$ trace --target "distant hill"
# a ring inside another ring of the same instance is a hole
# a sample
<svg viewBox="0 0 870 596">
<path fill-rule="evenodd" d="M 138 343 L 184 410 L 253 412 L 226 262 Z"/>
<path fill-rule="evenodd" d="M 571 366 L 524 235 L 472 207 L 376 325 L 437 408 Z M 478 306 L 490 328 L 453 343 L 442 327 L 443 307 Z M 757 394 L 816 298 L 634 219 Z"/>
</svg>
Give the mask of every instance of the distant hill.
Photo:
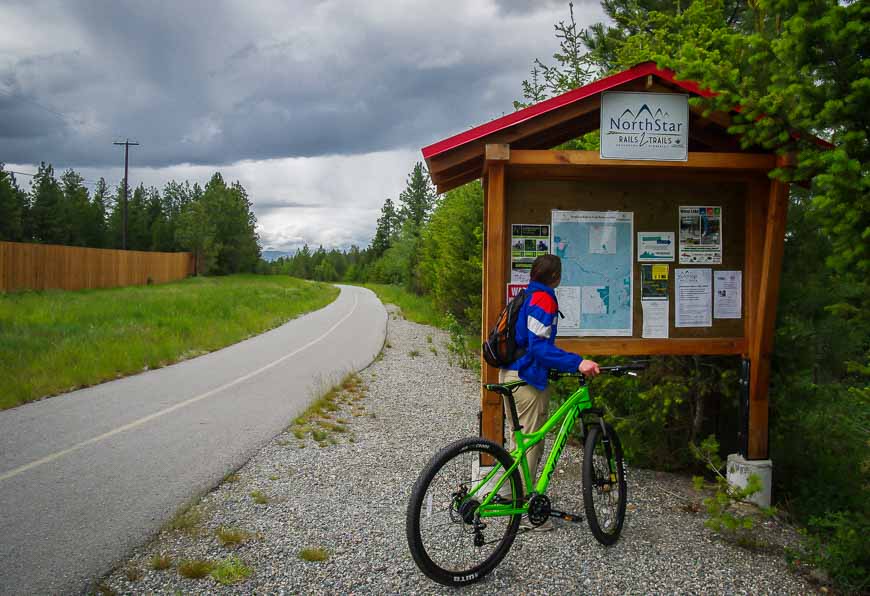
<svg viewBox="0 0 870 596">
<path fill-rule="evenodd" d="M 271 262 L 283 257 L 291 257 L 294 253 L 282 251 L 264 250 L 261 254 L 262 259 L 266 261 Z"/>
</svg>

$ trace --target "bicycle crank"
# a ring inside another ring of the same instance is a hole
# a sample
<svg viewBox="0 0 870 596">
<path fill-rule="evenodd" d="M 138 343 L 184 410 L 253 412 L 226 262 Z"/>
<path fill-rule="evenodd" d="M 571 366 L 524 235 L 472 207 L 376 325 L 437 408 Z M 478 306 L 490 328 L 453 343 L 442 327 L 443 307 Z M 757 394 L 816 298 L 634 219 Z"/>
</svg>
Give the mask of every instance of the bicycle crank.
<svg viewBox="0 0 870 596">
<path fill-rule="evenodd" d="M 584 519 L 580 514 L 571 513 L 555 510 L 551 510 L 550 517 L 555 517 L 569 522 L 578 523 L 584 521 Z"/>
</svg>

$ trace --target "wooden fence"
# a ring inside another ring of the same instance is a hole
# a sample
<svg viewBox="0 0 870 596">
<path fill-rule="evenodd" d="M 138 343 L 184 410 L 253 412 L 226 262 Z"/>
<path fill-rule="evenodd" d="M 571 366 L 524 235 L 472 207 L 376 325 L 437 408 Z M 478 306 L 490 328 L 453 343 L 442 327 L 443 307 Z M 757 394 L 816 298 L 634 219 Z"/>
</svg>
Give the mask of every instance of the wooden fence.
<svg viewBox="0 0 870 596">
<path fill-rule="evenodd" d="M 5 242 L 0 241 L 0 291 L 57 289 L 72 290 L 91 288 L 102 288 L 168 282 L 183 279 L 193 273 L 193 259 L 191 253 L 178 253 L 129 251 L 40 244 Z"/>
</svg>

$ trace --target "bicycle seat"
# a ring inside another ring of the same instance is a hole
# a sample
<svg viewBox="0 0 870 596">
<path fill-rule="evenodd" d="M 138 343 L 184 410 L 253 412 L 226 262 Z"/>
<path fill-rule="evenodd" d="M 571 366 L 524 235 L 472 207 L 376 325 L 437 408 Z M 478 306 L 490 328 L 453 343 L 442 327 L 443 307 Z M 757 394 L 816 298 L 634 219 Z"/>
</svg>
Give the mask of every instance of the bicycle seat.
<svg viewBox="0 0 870 596">
<path fill-rule="evenodd" d="M 506 396 L 512 395 L 517 389 L 527 384 L 525 381 L 520 380 L 516 381 L 512 381 L 502 384 L 484 384 L 484 388 L 486 389 L 500 394 Z"/>
</svg>

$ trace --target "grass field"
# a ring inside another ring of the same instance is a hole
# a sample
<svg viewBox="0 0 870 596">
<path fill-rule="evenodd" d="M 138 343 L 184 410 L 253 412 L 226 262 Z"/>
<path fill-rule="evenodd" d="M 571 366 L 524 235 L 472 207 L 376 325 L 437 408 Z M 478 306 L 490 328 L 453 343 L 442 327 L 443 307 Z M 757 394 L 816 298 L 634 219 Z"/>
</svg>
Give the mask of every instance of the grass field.
<svg viewBox="0 0 870 596">
<path fill-rule="evenodd" d="M 367 283 L 363 286 L 374 291 L 383 303 L 389 303 L 397 305 L 402 311 L 403 316 L 410 321 L 441 328 L 446 328 L 447 324 L 445 313 L 438 310 L 428 296 L 418 296 L 398 286 L 382 284 Z"/>
<path fill-rule="evenodd" d="M 6 409 L 33 400 L 169 364 L 221 348 L 277 326 L 299 315 L 325 306 L 337 297 L 339 290 L 332 286 L 280 276 L 236 275 L 227 277 L 193 278 L 170 284 L 98 290 L 32 292 L 0 294 L 0 409 Z"/>
<path fill-rule="evenodd" d="M 407 320 L 448 330 L 448 320 L 445 313 L 437 309 L 429 296 L 418 296 L 398 286 L 392 285 L 367 283 L 363 286 L 374 291 L 382 302 L 394 304 L 398 306 Z M 470 350 L 478 355 L 481 344 L 480 335 L 476 329 L 468 329 L 468 331 L 464 334 Z"/>
</svg>

